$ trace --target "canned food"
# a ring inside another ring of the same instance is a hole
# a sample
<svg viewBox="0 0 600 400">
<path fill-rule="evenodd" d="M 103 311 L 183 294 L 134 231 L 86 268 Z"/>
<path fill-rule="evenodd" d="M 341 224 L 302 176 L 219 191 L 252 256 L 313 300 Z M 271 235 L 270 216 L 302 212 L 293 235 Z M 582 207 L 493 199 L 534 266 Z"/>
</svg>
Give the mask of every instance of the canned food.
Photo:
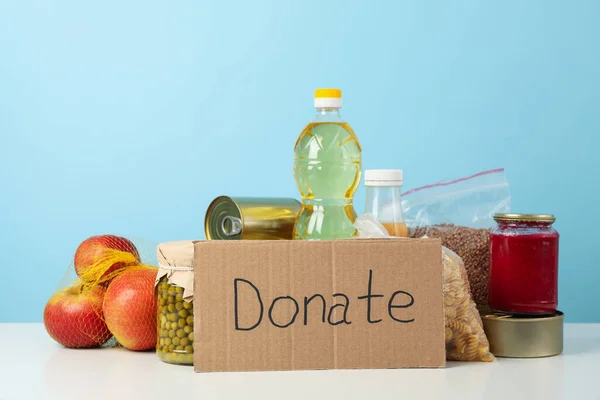
<svg viewBox="0 0 600 400">
<path fill-rule="evenodd" d="M 158 340 L 156 348 L 157 354 L 162 361 L 173 364 L 193 365 L 193 346 L 194 338 L 193 325 L 194 321 L 193 308 L 193 302 L 183 300 L 184 289 L 177 285 L 168 282 L 167 276 L 163 276 L 158 285 L 158 299 L 159 303 L 157 323 L 158 335 Z"/>
<path fill-rule="evenodd" d="M 483 326 L 490 344 L 490 351 L 496 356 L 514 358 L 532 358 L 553 356 L 563 352 L 563 326 L 564 314 L 558 310 L 553 315 L 545 317 L 518 317 L 513 315 L 500 313 L 490 313 L 482 315 Z"/>
<path fill-rule="evenodd" d="M 245 197 L 233 198 L 226 196 L 219 196 L 209 205 L 205 218 L 205 236 L 209 240 L 292 240 L 295 221 L 297 216 L 301 209 L 301 203 L 293 198 L 253 198 Z"/>
<path fill-rule="evenodd" d="M 193 266 L 194 250 L 194 241 L 180 241 L 176 242 L 161 243 L 157 247 L 157 255 L 159 267 L 156 280 L 157 302 L 157 334 L 158 338 L 156 348 L 157 355 L 162 361 L 173 364 L 193 365 L 194 353 L 194 311 L 193 298 L 194 270 Z"/>
<path fill-rule="evenodd" d="M 490 260 L 488 304 L 495 311 L 517 315 L 552 315 L 556 310 L 558 303 L 558 270 L 559 234 L 552 226 L 555 220 L 554 215 L 538 214 L 497 214 L 493 217 L 497 222 L 497 227 L 490 232 Z"/>
</svg>

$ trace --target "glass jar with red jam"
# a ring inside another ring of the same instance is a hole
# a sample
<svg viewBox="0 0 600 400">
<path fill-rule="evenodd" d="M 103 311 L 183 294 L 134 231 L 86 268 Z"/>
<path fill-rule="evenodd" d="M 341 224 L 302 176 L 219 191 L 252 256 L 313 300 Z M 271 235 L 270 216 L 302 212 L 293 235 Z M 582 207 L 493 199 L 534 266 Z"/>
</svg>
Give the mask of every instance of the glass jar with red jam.
<svg viewBox="0 0 600 400">
<path fill-rule="evenodd" d="M 541 315 L 552 314 L 556 311 L 558 303 L 558 260 L 559 234 L 552 226 L 555 220 L 554 215 L 538 214 L 496 214 L 494 218 L 498 224 L 490 233 L 490 262 L 488 303 L 493 310 L 516 315 Z"/>
</svg>

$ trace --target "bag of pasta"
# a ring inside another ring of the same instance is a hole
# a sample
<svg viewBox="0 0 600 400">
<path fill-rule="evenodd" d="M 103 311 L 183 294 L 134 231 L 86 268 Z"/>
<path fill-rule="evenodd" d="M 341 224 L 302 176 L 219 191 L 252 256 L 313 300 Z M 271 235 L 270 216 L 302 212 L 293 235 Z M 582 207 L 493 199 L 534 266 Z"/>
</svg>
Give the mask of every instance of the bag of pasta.
<svg viewBox="0 0 600 400">
<path fill-rule="evenodd" d="M 107 347 L 122 346 L 131 350 L 152 350 L 157 344 L 157 304 L 154 288 L 157 271 L 155 245 L 149 242 L 112 235 L 102 235 L 88 238 L 79 245 L 75 252 L 73 261 L 61 283 L 46 305 L 43 317 L 46 330 L 54 340 L 66 347 L 75 348 Z"/>
<path fill-rule="evenodd" d="M 489 343 L 483 329 L 483 325 L 477 308 L 471 297 L 469 283 L 463 260 L 455 253 L 446 247 L 442 247 L 442 260 L 444 280 L 443 288 L 444 296 L 445 330 L 446 356 L 447 360 L 462 361 L 480 361 L 489 362 L 495 359 L 489 348 Z"/>
<path fill-rule="evenodd" d="M 475 304 L 472 299 L 465 266 L 461 258 L 451 250 L 442 245 L 443 295 L 444 302 L 446 359 L 453 361 L 480 361 L 489 362 L 495 360 L 489 349 L 489 342 L 484 332 L 482 322 Z M 358 238 L 381 238 L 390 237 L 387 231 L 372 214 L 366 213 L 358 217 L 354 225 L 358 232 Z"/>
</svg>

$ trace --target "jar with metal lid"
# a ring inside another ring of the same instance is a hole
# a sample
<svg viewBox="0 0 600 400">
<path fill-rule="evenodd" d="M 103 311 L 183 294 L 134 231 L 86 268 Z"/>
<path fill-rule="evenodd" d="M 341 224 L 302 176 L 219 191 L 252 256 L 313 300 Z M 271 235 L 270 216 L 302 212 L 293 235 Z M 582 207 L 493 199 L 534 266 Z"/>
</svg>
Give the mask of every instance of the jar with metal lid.
<svg viewBox="0 0 600 400">
<path fill-rule="evenodd" d="M 496 214 L 494 218 L 498 224 L 490 233 L 490 269 L 488 298 L 489 306 L 495 311 L 518 315 L 550 315 L 556 312 L 558 303 L 558 264 L 559 234 L 552 226 L 555 220 L 554 215 L 540 214 Z"/>
<path fill-rule="evenodd" d="M 193 241 L 182 241 L 178 242 L 162 243 L 158 247 L 159 270 L 157 274 L 156 288 L 158 301 L 157 329 L 158 337 L 156 348 L 157 354 L 162 361 L 173 364 L 193 365 L 194 349 L 194 321 L 193 298 Z"/>
</svg>

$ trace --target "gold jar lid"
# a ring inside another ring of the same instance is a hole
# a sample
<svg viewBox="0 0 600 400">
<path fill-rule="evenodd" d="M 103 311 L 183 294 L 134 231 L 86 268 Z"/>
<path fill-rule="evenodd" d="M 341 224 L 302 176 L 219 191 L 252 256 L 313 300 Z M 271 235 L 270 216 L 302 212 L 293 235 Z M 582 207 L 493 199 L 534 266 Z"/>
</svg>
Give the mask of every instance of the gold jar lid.
<svg viewBox="0 0 600 400">
<path fill-rule="evenodd" d="M 517 317 L 501 313 L 492 312 L 481 315 L 485 332 L 490 344 L 490 350 L 495 356 L 513 358 L 527 358 L 546 357 L 560 354 L 563 349 L 563 340 L 564 314 L 558 310 L 554 315 L 537 317 Z"/>
<path fill-rule="evenodd" d="M 554 215 L 550 214 L 526 214 L 504 213 L 498 213 L 494 215 L 494 221 L 512 221 L 535 222 L 542 222 L 553 223 L 556 219 Z"/>
</svg>

